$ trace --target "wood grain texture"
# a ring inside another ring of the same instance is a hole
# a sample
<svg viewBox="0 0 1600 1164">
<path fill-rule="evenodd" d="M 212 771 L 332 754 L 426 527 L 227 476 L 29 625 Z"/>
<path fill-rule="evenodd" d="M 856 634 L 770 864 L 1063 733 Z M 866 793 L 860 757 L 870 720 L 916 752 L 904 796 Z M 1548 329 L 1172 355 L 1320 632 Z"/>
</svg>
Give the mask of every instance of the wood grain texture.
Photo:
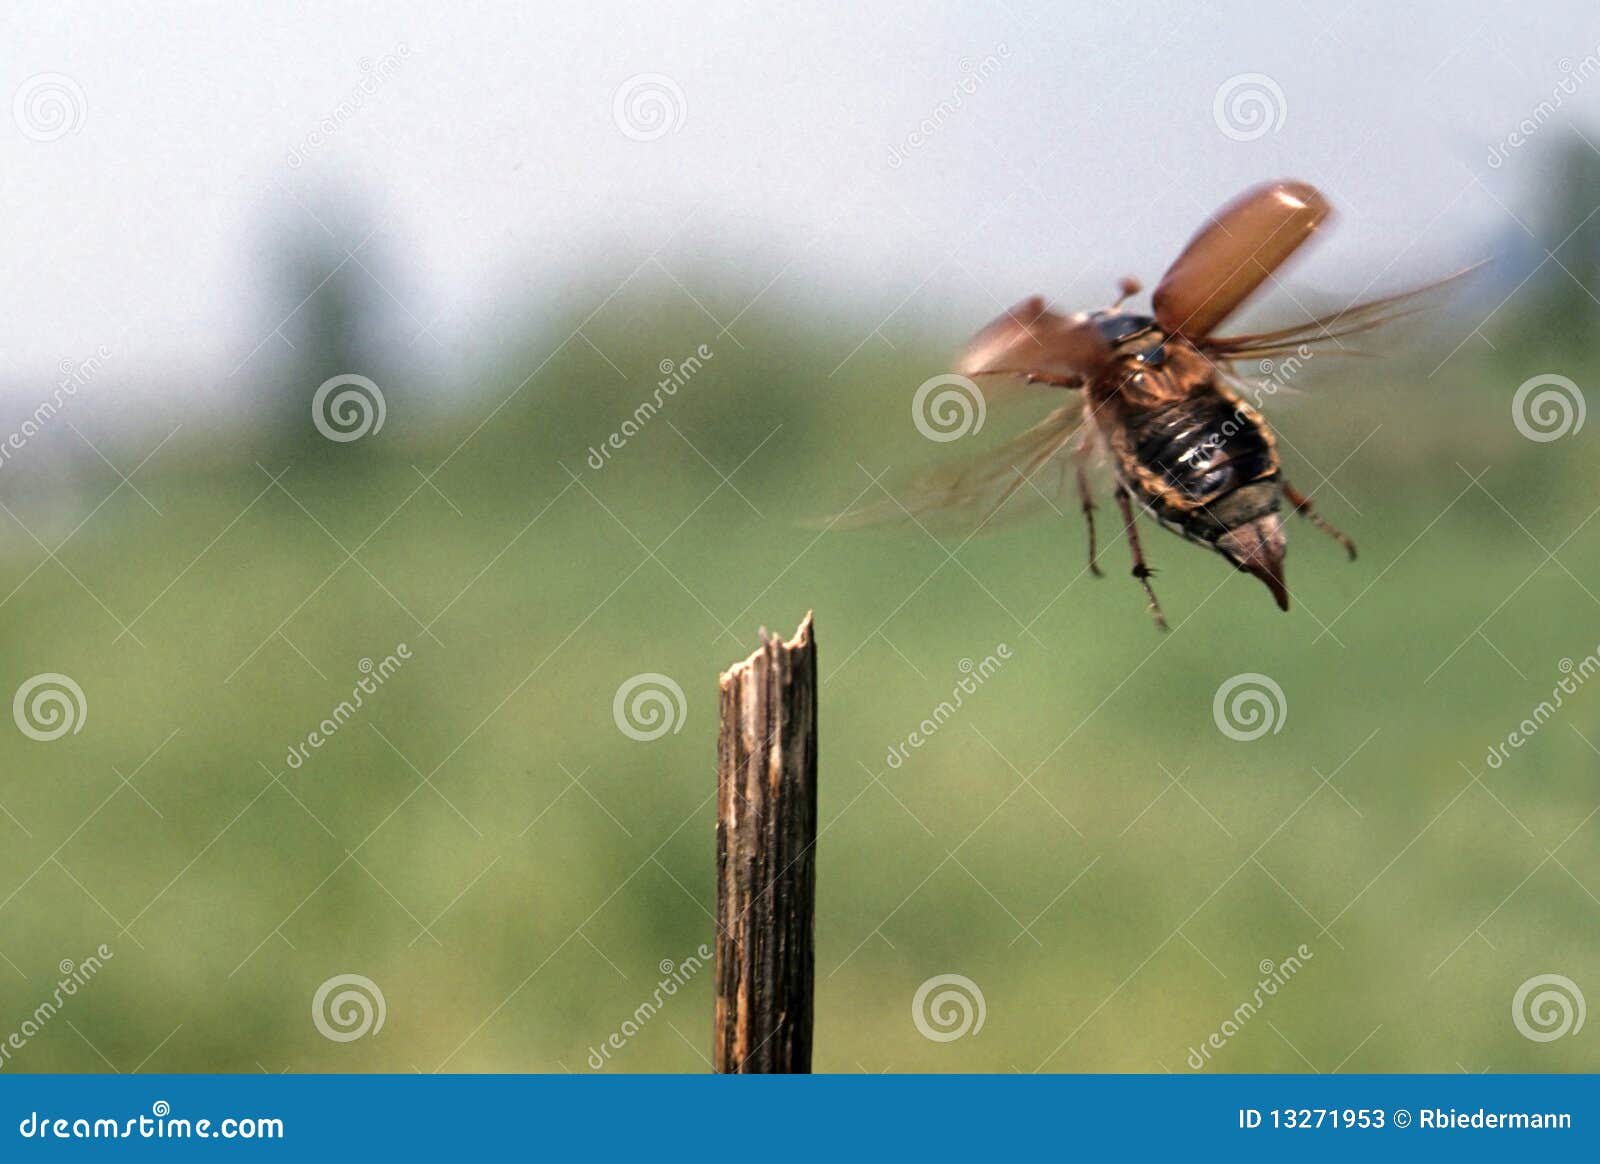
<svg viewBox="0 0 1600 1164">
<path fill-rule="evenodd" d="M 718 758 L 716 999 L 713 1062 L 718 1073 L 810 1073 L 812 1052 L 817 805 L 817 664 L 812 615 L 808 614 L 790 641 L 763 634 L 763 644 L 752 656 L 722 674 Z"/>
</svg>

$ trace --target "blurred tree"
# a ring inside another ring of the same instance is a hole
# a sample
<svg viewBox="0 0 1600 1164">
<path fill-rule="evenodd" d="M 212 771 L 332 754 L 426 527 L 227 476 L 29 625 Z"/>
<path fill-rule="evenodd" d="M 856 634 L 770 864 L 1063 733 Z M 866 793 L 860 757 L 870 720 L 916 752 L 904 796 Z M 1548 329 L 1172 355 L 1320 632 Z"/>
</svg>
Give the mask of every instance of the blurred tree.
<svg viewBox="0 0 1600 1164">
<path fill-rule="evenodd" d="M 366 214 L 346 203 L 289 218 L 294 225 L 269 231 L 267 315 L 279 343 L 267 343 L 256 358 L 251 392 L 264 411 L 260 430 L 274 460 L 291 460 L 306 467 L 351 468 L 371 461 L 371 453 L 382 443 L 396 399 L 391 352 L 401 342 L 393 305 L 376 273 L 386 266 Z"/>
<path fill-rule="evenodd" d="M 1594 191 L 1600 187 L 1600 155 L 1583 139 L 1575 135 L 1563 142 L 1549 164 L 1553 179 L 1544 188 L 1544 202 L 1529 225 L 1536 235 L 1529 267 L 1537 266 L 1549 253 L 1554 255 L 1513 299 L 1516 342 L 1558 356 L 1580 357 L 1593 349 L 1600 326 L 1600 214 L 1595 214 Z"/>
</svg>

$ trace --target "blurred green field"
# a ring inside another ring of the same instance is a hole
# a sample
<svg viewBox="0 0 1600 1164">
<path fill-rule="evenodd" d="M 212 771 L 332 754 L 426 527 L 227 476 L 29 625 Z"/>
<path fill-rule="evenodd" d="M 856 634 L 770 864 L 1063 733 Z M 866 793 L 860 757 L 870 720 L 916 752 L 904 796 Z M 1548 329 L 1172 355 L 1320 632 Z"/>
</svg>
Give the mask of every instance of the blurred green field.
<svg viewBox="0 0 1600 1164">
<path fill-rule="evenodd" d="M 1600 689 L 1584 688 L 1497 771 L 1484 758 L 1600 640 L 1592 430 L 1539 444 L 1512 425 L 1511 392 L 1537 372 L 1593 384 L 1598 365 L 1474 337 L 1429 377 L 1474 321 L 1442 317 L 1397 359 L 1321 361 L 1270 407 L 1292 477 L 1361 547 L 1356 564 L 1303 522 L 1292 527 L 1287 616 L 1255 581 L 1148 525 L 1145 539 L 1173 632 L 1153 630 L 1108 519 L 1102 581 L 1083 575 L 1083 531 L 1075 513 L 942 545 L 915 529 L 821 534 L 804 521 L 880 495 L 871 483 L 1012 431 L 1038 408 L 994 409 L 982 434 L 939 449 L 913 429 L 908 401 L 961 336 L 900 330 L 862 342 L 874 323 L 760 304 L 723 331 L 749 300 L 705 280 L 684 291 L 639 278 L 598 311 L 539 321 L 522 351 L 481 356 L 451 407 L 421 403 L 431 386 L 389 377 L 386 427 L 349 445 L 262 424 L 192 421 L 181 393 L 147 407 L 137 428 L 107 420 L 91 387 L 1 471 L 0 621 L 7 692 L 43 671 L 73 676 L 88 701 L 81 731 L 47 743 L 0 731 L 0 1041 L 52 994 L 59 968 L 105 944 L 115 957 L 4 1063 L 4 1071 L 578 1071 L 711 933 L 716 678 L 720 669 L 815 608 L 823 672 L 817 1067 L 827 1071 L 1176 1071 L 1302 943 L 1313 956 L 1205 1065 L 1220 1071 L 1593 1070 L 1594 1038 L 1525 1039 L 1510 1013 L 1519 984 L 1548 971 L 1600 988 L 1594 921 L 1600 902 Z M 709 1048 L 710 970 L 696 973 L 602 1063 L 606 1071 L 704 1071 Z M 386 1006 L 383 1029 L 347 1043 L 324 1038 L 311 1016 L 318 986 L 344 972 L 377 982 Z M 1212 720 L 1218 685 L 1246 671 L 1270 675 L 1286 696 L 1281 731 L 1237 743 Z M 681 731 L 636 742 L 612 718 L 617 689 L 641 672 L 669 675 L 686 694 Z M 982 1030 L 942 1043 L 919 1034 L 911 1005 L 921 983 L 964 974 L 984 995 Z M 704 342 L 713 357 L 599 470 L 586 459 L 651 393 L 662 360 L 680 362 Z M 298 769 L 285 756 L 400 643 L 413 655 Z M 885 758 L 1000 643 L 1012 657 L 901 767 Z"/>
</svg>

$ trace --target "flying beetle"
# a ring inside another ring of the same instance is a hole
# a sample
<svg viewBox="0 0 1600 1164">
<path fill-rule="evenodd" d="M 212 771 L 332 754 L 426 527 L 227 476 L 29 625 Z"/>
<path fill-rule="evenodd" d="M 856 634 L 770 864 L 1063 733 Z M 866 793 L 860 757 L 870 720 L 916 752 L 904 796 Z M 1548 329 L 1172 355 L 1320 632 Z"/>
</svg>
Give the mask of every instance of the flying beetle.
<svg viewBox="0 0 1600 1164">
<path fill-rule="evenodd" d="M 1371 300 L 1279 330 L 1219 337 L 1215 331 L 1329 218 L 1330 206 L 1314 186 L 1282 179 L 1251 188 L 1219 210 L 1191 240 L 1154 289 L 1149 315 L 1123 310 L 1121 304 L 1141 290 L 1137 279 L 1123 279 L 1120 298 L 1109 308 L 1067 315 L 1051 310 L 1040 296 L 1025 299 L 981 331 L 963 351 L 956 370 L 969 378 L 1003 378 L 1077 391 L 1074 396 L 1027 432 L 974 463 L 931 476 L 911 500 L 893 502 L 899 517 L 986 508 L 985 521 L 1024 487 L 1043 499 L 1073 480 L 1088 527 L 1089 570 L 1099 575 L 1088 460 L 1108 460 L 1133 569 L 1158 627 L 1166 628 L 1135 523 L 1135 504 L 1166 528 L 1221 555 L 1233 566 L 1262 580 L 1282 611 L 1290 607 L 1284 572 L 1286 507 L 1311 521 L 1356 556 L 1354 543 L 1315 511 L 1312 500 L 1284 479 L 1275 436 L 1257 409 L 1243 399 L 1230 367 L 1236 361 L 1281 357 L 1358 334 L 1410 313 L 1410 300 L 1459 276 L 1402 294 Z"/>
</svg>

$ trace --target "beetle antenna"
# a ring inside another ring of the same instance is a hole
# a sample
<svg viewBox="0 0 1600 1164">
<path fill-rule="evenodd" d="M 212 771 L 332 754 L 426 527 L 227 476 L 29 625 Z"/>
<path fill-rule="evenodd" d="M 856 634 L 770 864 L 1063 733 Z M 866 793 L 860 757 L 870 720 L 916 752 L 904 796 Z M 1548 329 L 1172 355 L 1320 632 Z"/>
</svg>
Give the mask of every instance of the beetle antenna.
<svg viewBox="0 0 1600 1164">
<path fill-rule="evenodd" d="M 1128 275 L 1119 281 L 1120 297 L 1112 304 L 1113 308 L 1118 307 L 1126 300 L 1136 294 L 1142 289 L 1142 285 L 1138 279 Z"/>
</svg>

